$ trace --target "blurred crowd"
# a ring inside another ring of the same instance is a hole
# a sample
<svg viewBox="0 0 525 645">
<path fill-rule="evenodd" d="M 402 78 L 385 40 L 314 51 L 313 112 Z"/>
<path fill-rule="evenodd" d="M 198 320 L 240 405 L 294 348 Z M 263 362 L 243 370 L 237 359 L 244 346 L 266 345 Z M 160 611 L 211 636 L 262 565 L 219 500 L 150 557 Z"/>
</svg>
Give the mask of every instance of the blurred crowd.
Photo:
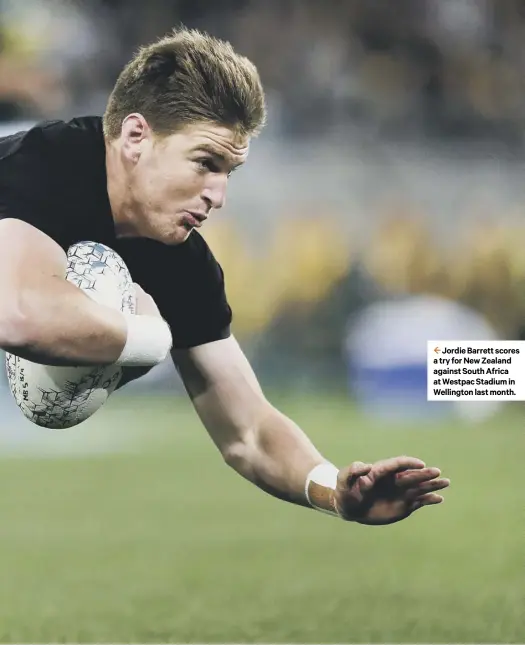
<svg viewBox="0 0 525 645">
<path fill-rule="evenodd" d="M 288 135 L 318 133 L 328 129 L 374 126 L 385 136 L 417 135 L 470 138 L 499 138 L 510 144 L 521 141 L 525 98 L 523 83 L 525 68 L 525 2 L 521 0 L 281 0 L 27 0 L 0 0 L 0 119 L 64 116 L 74 112 L 103 111 L 107 94 L 122 65 L 139 45 L 155 39 L 179 23 L 201 28 L 232 41 L 244 53 L 256 60 L 269 94 L 273 126 Z"/>
</svg>

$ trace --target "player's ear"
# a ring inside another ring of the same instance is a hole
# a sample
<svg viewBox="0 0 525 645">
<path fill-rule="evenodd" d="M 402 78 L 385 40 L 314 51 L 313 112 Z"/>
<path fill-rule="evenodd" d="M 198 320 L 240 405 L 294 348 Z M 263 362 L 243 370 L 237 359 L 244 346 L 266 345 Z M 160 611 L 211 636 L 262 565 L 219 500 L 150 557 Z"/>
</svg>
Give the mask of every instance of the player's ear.
<svg viewBox="0 0 525 645">
<path fill-rule="evenodd" d="M 144 145 L 151 135 L 151 132 L 148 123 L 142 115 L 138 113 L 133 113 L 125 117 L 122 124 L 121 133 L 122 151 L 127 159 L 136 163 L 141 155 Z"/>
</svg>

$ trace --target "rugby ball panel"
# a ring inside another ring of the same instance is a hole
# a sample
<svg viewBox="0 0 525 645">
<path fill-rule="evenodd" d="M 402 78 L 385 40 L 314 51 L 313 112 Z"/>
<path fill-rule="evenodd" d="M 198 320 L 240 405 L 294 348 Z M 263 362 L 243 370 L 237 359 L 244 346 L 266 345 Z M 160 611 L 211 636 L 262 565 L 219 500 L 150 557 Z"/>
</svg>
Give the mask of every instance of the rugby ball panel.
<svg viewBox="0 0 525 645">
<path fill-rule="evenodd" d="M 18 406 L 28 419 L 39 426 L 54 429 L 63 429 L 75 426 L 93 415 L 106 401 L 118 384 L 123 372 L 113 366 L 60 367 L 40 365 L 10 354 L 6 355 L 6 366 L 11 389 Z"/>
<path fill-rule="evenodd" d="M 38 364 L 8 353 L 6 357 L 7 375 L 11 391 L 18 406 L 26 417 L 37 425 L 48 428 L 63 429 L 77 425 L 93 415 L 104 403 L 117 386 L 122 376 L 122 368 L 114 365 L 102 366 L 57 367 Z M 105 245 L 94 242 L 80 242 L 69 248 L 67 256 L 66 279 L 82 290 L 96 301 L 127 313 L 136 313 L 136 302 L 133 280 L 122 258 L 114 251 Z"/>
<path fill-rule="evenodd" d="M 67 261 L 66 279 L 82 290 L 96 301 L 111 307 L 117 308 L 126 313 L 136 314 L 136 304 L 134 284 L 128 269 L 122 258 L 114 251 L 105 245 L 94 242 L 81 242 L 71 246 L 68 250 Z"/>
</svg>

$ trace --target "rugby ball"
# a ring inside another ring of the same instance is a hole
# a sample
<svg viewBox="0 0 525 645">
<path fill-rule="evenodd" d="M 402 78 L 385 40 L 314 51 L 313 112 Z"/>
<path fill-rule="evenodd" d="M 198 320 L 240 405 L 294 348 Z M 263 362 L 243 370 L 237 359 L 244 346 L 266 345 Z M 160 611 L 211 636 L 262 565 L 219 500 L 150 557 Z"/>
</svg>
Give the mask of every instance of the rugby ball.
<svg viewBox="0 0 525 645">
<path fill-rule="evenodd" d="M 63 429 L 75 426 L 89 418 L 102 407 L 117 386 L 122 376 L 122 368 L 116 365 L 102 366 L 57 367 L 38 364 L 11 354 L 6 353 L 6 368 L 10 390 L 18 406 L 27 419 L 41 427 Z M 121 257 L 107 246 L 94 242 L 80 242 L 70 247 L 67 254 L 66 279 L 75 285 L 96 301 L 127 313 L 136 313 L 136 303 L 134 285 L 129 271 Z"/>
</svg>

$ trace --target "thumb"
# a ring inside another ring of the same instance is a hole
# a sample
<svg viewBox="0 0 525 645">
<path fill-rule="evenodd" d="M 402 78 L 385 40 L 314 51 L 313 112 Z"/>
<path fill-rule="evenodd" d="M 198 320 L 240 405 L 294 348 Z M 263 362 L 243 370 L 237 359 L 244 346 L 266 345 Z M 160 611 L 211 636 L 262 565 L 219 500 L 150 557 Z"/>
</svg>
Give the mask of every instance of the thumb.
<svg viewBox="0 0 525 645">
<path fill-rule="evenodd" d="M 372 468 L 372 464 L 356 461 L 349 466 L 340 470 L 338 477 L 338 485 L 343 488 L 350 488 L 354 485 L 358 478 L 368 474 Z"/>
</svg>

